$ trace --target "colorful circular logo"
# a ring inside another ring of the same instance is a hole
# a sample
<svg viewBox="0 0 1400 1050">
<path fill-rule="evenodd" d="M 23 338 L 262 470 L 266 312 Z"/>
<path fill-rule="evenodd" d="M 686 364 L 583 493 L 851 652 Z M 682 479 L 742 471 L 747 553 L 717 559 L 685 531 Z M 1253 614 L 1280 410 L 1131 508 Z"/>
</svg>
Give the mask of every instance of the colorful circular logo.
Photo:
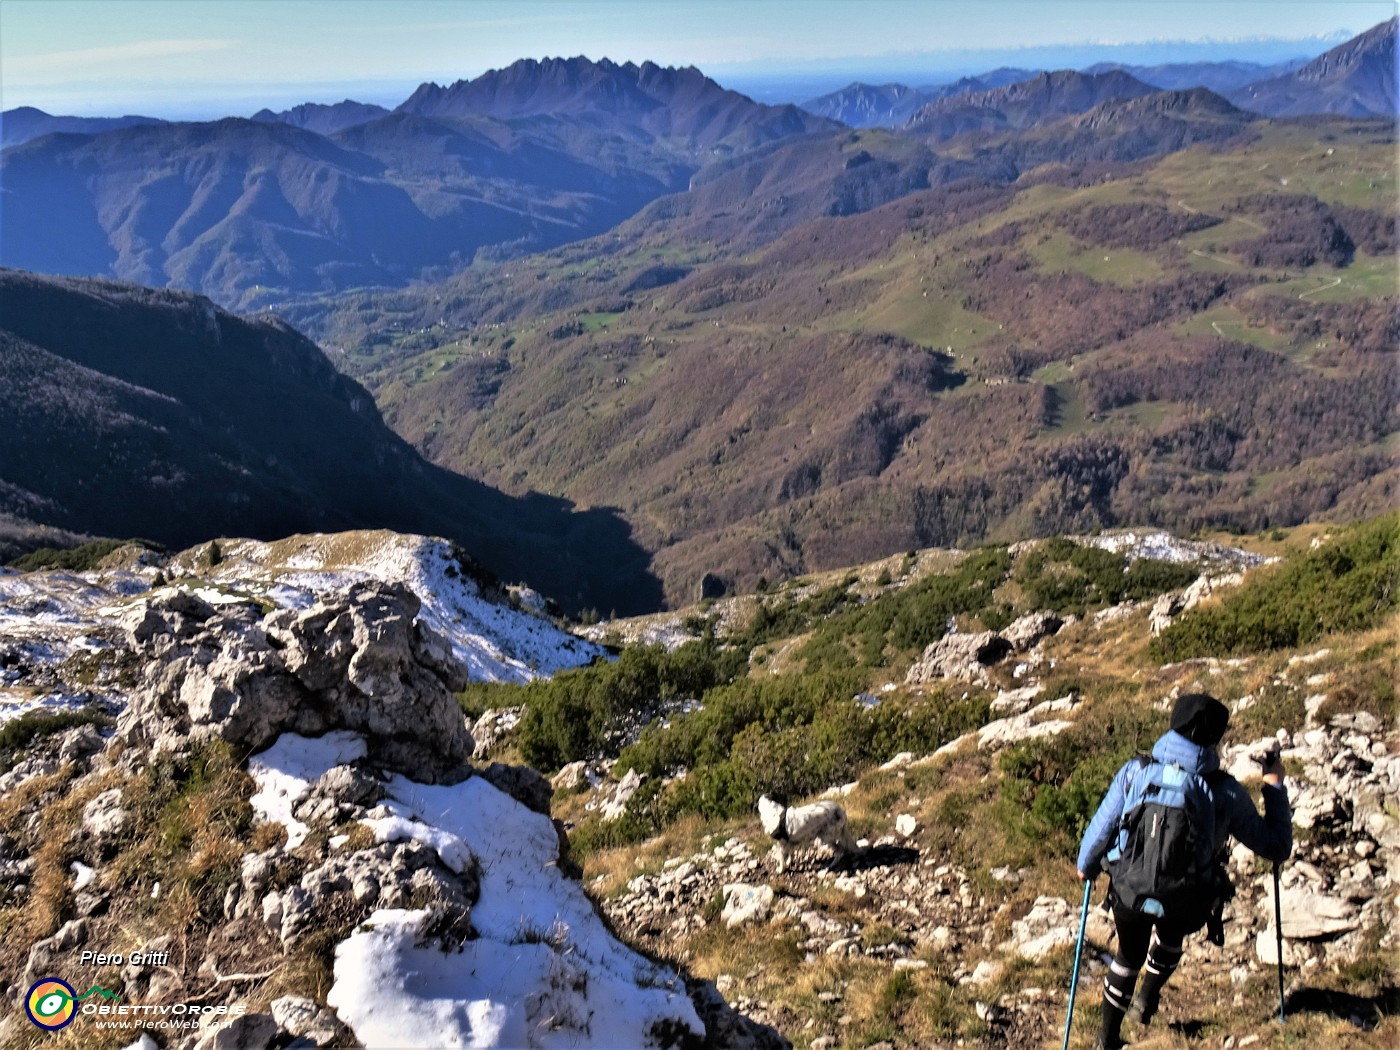
<svg viewBox="0 0 1400 1050">
<path fill-rule="evenodd" d="M 44 978 L 32 985 L 26 997 L 25 1004 L 26 1013 L 33 1024 L 45 1030 L 58 1030 L 69 1024 L 76 1015 L 76 992 L 69 984 L 59 978 Z"/>
</svg>

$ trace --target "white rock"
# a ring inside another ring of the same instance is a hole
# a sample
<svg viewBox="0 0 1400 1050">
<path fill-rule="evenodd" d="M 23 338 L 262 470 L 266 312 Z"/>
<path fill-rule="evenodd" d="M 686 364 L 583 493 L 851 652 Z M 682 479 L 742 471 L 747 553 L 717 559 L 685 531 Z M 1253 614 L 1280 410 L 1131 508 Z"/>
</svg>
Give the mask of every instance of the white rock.
<svg viewBox="0 0 1400 1050">
<path fill-rule="evenodd" d="M 730 883 L 723 887 L 725 903 L 721 917 L 729 929 L 752 922 L 766 920 L 770 914 L 775 894 L 773 887 L 765 884 Z"/>
<path fill-rule="evenodd" d="M 607 821 L 614 821 L 618 819 L 625 813 L 627 803 L 640 787 L 641 783 L 641 776 L 633 769 L 629 769 L 610 797 L 602 806 L 602 820 Z"/>
<path fill-rule="evenodd" d="M 990 959 L 985 959 L 979 962 L 971 974 L 966 978 L 966 982 L 977 985 L 988 985 L 998 980 L 1004 970 L 1004 964 L 999 961 Z"/>
<path fill-rule="evenodd" d="M 1033 961 L 1040 961 L 1062 945 L 1075 943 L 1077 935 L 1077 914 L 1069 903 L 1058 897 L 1043 896 L 1036 899 L 1030 912 L 1023 918 L 1012 923 L 1013 936 L 1004 946 Z"/>
<path fill-rule="evenodd" d="M 1286 940 L 1303 940 L 1327 938 L 1357 929 L 1360 924 L 1360 909 L 1352 902 L 1316 891 L 1308 886 L 1284 886 L 1281 902 L 1283 921 L 1282 929 Z M 1274 915 L 1272 895 L 1273 889 L 1270 884 L 1261 904 L 1267 916 Z"/>
<path fill-rule="evenodd" d="M 1278 966 L 1277 938 L 1275 930 L 1271 927 L 1259 931 L 1256 937 L 1256 954 L 1259 961 L 1267 966 Z M 1302 959 L 1302 954 L 1297 947 L 1284 939 L 1284 966 L 1298 966 Z"/>
<path fill-rule="evenodd" d="M 1043 692 L 1044 688 L 1043 684 L 1038 683 L 1034 685 L 1012 690 L 999 691 L 997 696 L 992 701 L 990 707 L 991 711 L 996 714 L 1019 714 L 1029 710 L 1036 696 Z"/>
<path fill-rule="evenodd" d="M 1012 745 L 1022 741 L 1056 735 L 1071 728 L 1074 723 L 1066 720 L 1052 720 L 1038 723 L 1032 722 L 1032 711 L 1024 714 L 991 722 L 978 731 L 977 737 L 979 750 L 992 750 Z"/>
<path fill-rule="evenodd" d="M 895 831 L 902 837 L 907 839 L 914 835 L 918 828 L 918 822 L 916 818 L 910 814 L 905 813 L 898 816 L 895 822 Z"/>
<path fill-rule="evenodd" d="M 96 795 L 83 809 L 82 826 L 84 833 L 92 837 L 102 844 L 111 842 L 119 837 L 125 829 L 129 821 L 129 814 L 121 805 L 122 792 L 120 788 L 114 788 Z"/>
</svg>

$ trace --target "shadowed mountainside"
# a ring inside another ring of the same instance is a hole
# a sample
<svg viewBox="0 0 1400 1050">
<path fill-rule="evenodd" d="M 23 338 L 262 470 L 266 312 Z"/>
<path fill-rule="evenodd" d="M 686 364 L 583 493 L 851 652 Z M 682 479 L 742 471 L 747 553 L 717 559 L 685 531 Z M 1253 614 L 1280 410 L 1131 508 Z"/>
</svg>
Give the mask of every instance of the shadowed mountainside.
<svg viewBox="0 0 1400 1050">
<path fill-rule="evenodd" d="M 243 321 L 190 294 L 0 271 L 0 373 L 7 393 L 0 414 L 0 513 L 82 533 L 142 536 L 177 546 L 231 533 L 271 539 L 297 532 L 374 527 L 441 535 L 460 543 L 496 574 L 546 588 L 566 606 L 651 608 L 659 595 L 626 525 L 605 509 L 576 513 L 567 502 L 533 494 L 514 498 L 429 464 L 384 425 L 370 397 L 357 383 L 336 373 L 316 346 L 278 320 Z"/>
</svg>

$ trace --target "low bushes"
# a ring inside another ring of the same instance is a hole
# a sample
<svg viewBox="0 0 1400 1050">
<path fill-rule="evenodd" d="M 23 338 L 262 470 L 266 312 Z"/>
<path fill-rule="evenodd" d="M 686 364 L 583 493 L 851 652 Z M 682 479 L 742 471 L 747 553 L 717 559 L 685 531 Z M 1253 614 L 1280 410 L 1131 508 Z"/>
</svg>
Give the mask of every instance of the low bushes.
<svg viewBox="0 0 1400 1050">
<path fill-rule="evenodd" d="M 633 768 L 656 781 L 685 769 L 685 774 L 648 799 L 638 799 L 628 810 L 645 814 L 657 829 L 690 812 L 709 818 L 728 818 L 750 813 L 761 794 L 794 799 L 855 778 L 860 772 L 905 750 L 924 754 L 988 720 L 988 703 L 984 697 L 957 699 L 942 696 L 890 699 L 871 707 L 851 698 L 857 679 L 848 672 L 823 672 L 782 678 L 744 679 L 707 694 L 704 708 L 679 717 L 668 727 L 650 726 L 636 743 L 623 751 L 615 768 Z"/>
<path fill-rule="evenodd" d="M 46 547 L 33 551 L 11 562 L 10 567 L 25 572 L 46 569 L 55 569 L 73 572 L 81 572 L 96 569 L 102 560 L 113 551 L 129 544 L 134 544 L 150 549 L 157 549 L 152 543 L 140 540 L 97 539 L 69 549 L 61 549 Z"/>
<path fill-rule="evenodd" d="M 715 686 L 729 681 L 748 667 L 745 653 L 720 649 L 712 639 L 688 643 L 670 654 L 658 645 L 625 649 L 618 660 L 563 672 L 548 680 L 537 680 L 519 690 L 510 690 L 510 702 L 526 705 L 519 729 L 520 750 L 527 764 L 551 772 L 574 760 L 597 758 L 617 747 L 656 715 L 687 700 L 695 700 Z"/>
<path fill-rule="evenodd" d="M 1036 609 L 1083 616 L 1090 608 L 1144 599 L 1186 586 L 1197 578 L 1198 567 L 1142 557 L 1129 563 L 1125 556 L 1095 547 L 1078 545 L 1067 539 L 1054 537 L 1025 555 L 1014 577 L 1024 590 L 1031 606 Z"/>
<path fill-rule="evenodd" d="M 75 727 L 88 724 L 104 727 L 114 724 L 112 718 L 93 708 L 58 711 L 34 710 L 0 725 L 0 774 L 7 772 L 20 760 L 35 740 Z"/>
<path fill-rule="evenodd" d="M 946 633 L 948 621 L 958 615 L 975 615 L 999 624 L 1006 619 L 1007 609 L 993 599 L 993 591 L 1004 582 L 1013 560 L 1006 548 L 996 547 L 975 551 L 950 572 L 934 575 L 861 606 L 841 610 L 820 623 L 800 654 L 809 670 L 884 667 L 900 655 L 915 655 Z"/>
<path fill-rule="evenodd" d="M 1394 513 L 1349 527 L 1318 547 L 1290 556 L 1282 564 L 1254 573 L 1245 584 L 1218 603 L 1188 611 L 1154 640 L 1148 654 L 1158 661 L 1176 661 L 1195 657 L 1224 656 L 1305 646 L 1329 632 L 1365 630 L 1376 626 L 1400 604 L 1400 514 Z"/>
</svg>

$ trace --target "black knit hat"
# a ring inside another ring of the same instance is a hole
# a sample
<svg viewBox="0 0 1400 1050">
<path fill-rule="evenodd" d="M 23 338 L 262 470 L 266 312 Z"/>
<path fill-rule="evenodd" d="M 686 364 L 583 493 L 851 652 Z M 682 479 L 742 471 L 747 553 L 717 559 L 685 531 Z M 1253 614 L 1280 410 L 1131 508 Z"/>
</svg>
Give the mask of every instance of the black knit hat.
<svg viewBox="0 0 1400 1050">
<path fill-rule="evenodd" d="M 1229 710 L 1222 702 L 1207 694 L 1185 694 L 1178 698 L 1173 708 L 1170 728 L 1201 747 L 1213 747 L 1221 740 L 1228 726 Z"/>
</svg>

